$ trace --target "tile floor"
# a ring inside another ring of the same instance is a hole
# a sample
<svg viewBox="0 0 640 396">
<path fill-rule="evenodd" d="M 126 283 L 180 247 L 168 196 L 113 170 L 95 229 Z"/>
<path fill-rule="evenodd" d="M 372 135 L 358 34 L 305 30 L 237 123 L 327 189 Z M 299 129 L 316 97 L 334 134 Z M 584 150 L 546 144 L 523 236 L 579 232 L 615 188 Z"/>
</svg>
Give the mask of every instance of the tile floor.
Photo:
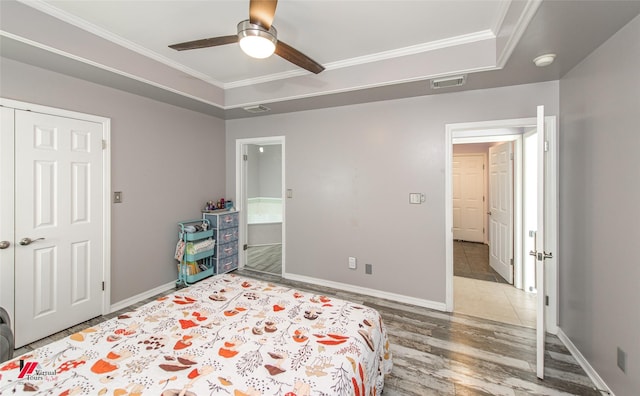
<svg viewBox="0 0 640 396">
<path fill-rule="evenodd" d="M 510 285 L 496 272 L 489 266 L 488 253 L 488 246 L 483 244 L 459 241 L 454 241 L 454 312 L 465 314 L 505 323 L 535 328 L 536 324 L 536 295 L 522 291 Z"/>
<path fill-rule="evenodd" d="M 500 322 L 534 328 L 536 327 L 536 295 L 517 289 L 510 285 L 454 276 L 454 312 L 475 316 Z"/>
</svg>

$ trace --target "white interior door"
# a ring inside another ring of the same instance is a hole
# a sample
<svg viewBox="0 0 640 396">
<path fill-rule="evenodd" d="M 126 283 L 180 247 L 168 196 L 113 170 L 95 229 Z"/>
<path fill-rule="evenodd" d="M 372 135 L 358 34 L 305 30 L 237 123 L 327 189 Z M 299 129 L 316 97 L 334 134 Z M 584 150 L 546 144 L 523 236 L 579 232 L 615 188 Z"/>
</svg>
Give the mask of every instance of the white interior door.
<svg viewBox="0 0 640 396">
<path fill-rule="evenodd" d="M 537 174 L 538 178 L 537 193 L 537 228 L 535 240 L 535 250 L 529 253 L 536 257 L 536 278 L 537 300 L 537 321 L 536 326 L 537 338 L 536 371 L 538 378 L 544 379 L 544 371 L 545 337 L 546 325 L 546 306 L 545 267 L 544 262 L 553 255 L 549 252 L 545 251 L 546 247 L 546 237 L 545 228 L 547 221 L 545 200 L 547 200 L 547 195 L 545 194 L 546 182 L 547 159 L 546 146 L 547 139 L 545 127 L 544 106 L 537 106 L 538 165 Z"/>
<path fill-rule="evenodd" d="M 453 155 L 452 173 L 453 189 L 453 231 L 454 239 L 475 242 L 484 242 L 484 186 L 485 156 L 481 154 Z"/>
<path fill-rule="evenodd" d="M 15 282 L 15 331 L 16 347 L 23 345 L 97 316 L 102 313 L 103 273 L 103 191 L 102 124 L 26 111 L 16 110 L 15 115 Z"/>
<path fill-rule="evenodd" d="M 513 266 L 511 262 L 513 255 L 513 152 L 512 142 L 506 142 L 489 148 L 489 242 L 490 246 L 489 253 L 490 266 L 495 270 L 509 283 L 513 285 Z"/>
</svg>

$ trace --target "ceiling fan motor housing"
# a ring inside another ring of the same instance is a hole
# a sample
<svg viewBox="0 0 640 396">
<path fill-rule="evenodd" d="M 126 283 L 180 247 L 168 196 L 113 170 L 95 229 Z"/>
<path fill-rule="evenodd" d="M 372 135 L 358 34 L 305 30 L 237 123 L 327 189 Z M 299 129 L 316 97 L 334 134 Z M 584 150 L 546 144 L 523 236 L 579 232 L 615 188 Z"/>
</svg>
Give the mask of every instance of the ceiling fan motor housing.
<svg viewBox="0 0 640 396">
<path fill-rule="evenodd" d="M 272 54 L 277 42 L 277 31 L 273 25 L 268 29 L 266 29 L 260 25 L 251 23 L 249 20 L 244 20 L 237 25 L 238 37 L 239 42 L 244 51 L 256 58 L 266 58 Z M 265 51 L 263 56 L 261 53 L 253 54 L 248 53 L 252 50 L 246 50 L 245 46 L 249 46 L 259 41 L 263 46 L 266 42 L 271 43 L 272 47 L 270 51 Z"/>
</svg>

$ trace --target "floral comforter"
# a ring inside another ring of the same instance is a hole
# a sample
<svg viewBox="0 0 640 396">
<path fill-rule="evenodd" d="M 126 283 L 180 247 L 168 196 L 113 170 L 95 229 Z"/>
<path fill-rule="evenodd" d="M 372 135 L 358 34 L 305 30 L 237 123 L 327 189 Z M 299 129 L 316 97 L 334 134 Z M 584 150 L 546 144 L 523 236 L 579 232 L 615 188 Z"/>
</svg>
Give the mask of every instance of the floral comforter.
<svg viewBox="0 0 640 396">
<path fill-rule="evenodd" d="M 209 278 L 130 312 L 79 332 L 0 365 L 0 396 L 18 393 L 64 395 L 200 395 L 276 395 L 297 396 L 320 395 L 376 395 L 381 393 L 385 374 L 390 372 L 392 366 L 386 330 L 378 312 L 365 306 L 230 274 Z"/>
</svg>

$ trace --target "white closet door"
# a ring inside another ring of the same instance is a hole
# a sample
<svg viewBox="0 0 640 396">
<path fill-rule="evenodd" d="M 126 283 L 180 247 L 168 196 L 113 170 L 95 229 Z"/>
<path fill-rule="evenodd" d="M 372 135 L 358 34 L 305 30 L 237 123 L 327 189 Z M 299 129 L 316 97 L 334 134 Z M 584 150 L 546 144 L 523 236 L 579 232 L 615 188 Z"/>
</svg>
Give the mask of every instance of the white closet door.
<svg viewBox="0 0 640 396">
<path fill-rule="evenodd" d="M 482 154 L 459 154 L 453 156 L 453 231 L 454 239 L 475 242 L 484 242 L 484 176 L 485 156 Z"/>
<path fill-rule="evenodd" d="M 98 123 L 31 112 L 15 110 L 15 242 L 15 328 L 16 348 L 99 315 L 102 309 L 103 221 L 102 215 L 103 203 L 102 126 Z"/>
</svg>

